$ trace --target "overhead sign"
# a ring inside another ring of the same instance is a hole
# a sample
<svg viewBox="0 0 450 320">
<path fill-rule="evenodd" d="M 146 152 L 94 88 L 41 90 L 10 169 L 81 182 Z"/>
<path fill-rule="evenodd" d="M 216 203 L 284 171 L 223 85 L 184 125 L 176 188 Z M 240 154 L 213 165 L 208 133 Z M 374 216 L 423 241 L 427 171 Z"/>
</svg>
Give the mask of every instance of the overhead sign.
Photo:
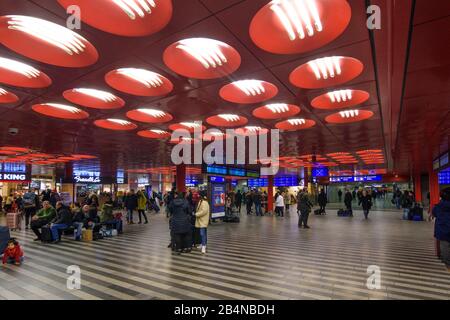
<svg viewBox="0 0 450 320">
<path fill-rule="evenodd" d="M 77 170 L 73 172 L 73 179 L 74 183 L 79 183 L 96 184 L 100 184 L 101 182 L 100 172 L 96 171 L 79 171 Z"/>
<path fill-rule="evenodd" d="M 257 170 L 250 170 L 242 168 L 232 167 L 227 166 L 211 165 L 204 164 L 202 167 L 202 173 L 218 175 L 229 176 L 250 177 L 259 178 L 261 173 Z"/>
<path fill-rule="evenodd" d="M 31 182 L 31 167 L 23 163 L 0 163 L 0 181 L 5 182 Z"/>
<path fill-rule="evenodd" d="M 438 173 L 438 183 L 442 185 L 450 185 L 450 169 L 448 169 L 443 171 L 442 171 Z"/>
<path fill-rule="evenodd" d="M 357 182 L 365 182 L 382 181 L 382 175 L 365 175 L 363 176 L 352 176 L 330 177 L 330 182 L 337 183 Z"/>
<path fill-rule="evenodd" d="M 329 176 L 329 172 L 328 168 L 324 167 L 322 168 L 313 168 L 311 174 L 312 172 L 312 177 L 325 177 Z"/>
</svg>

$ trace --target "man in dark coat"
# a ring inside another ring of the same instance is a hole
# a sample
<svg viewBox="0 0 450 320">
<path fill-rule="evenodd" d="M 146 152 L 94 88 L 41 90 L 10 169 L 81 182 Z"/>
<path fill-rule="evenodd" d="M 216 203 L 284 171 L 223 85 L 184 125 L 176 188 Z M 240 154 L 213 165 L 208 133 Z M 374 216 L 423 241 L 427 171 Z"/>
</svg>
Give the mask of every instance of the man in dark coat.
<svg viewBox="0 0 450 320">
<path fill-rule="evenodd" d="M 433 207 L 432 215 L 436 218 L 435 223 L 434 237 L 439 240 L 440 258 L 445 264 L 450 273 L 450 186 L 441 191 L 441 201 Z"/>
<path fill-rule="evenodd" d="M 171 217 L 170 221 L 171 235 L 173 236 L 173 240 L 172 245 L 175 245 L 175 248 L 178 253 L 185 252 L 190 252 L 192 244 L 191 236 L 192 232 L 191 215 L 191 209 L 189 204 L 182 193 L 178 193 L 175 199 L 171 201 L 169 205 L 169 209 Z"/>
<path fill-rule="evenodd" d="M 346 207 L 347 211 L 351 212 L 349 216 L 353 216 L 352 209 L 352 205 L 353 197 L 349 189 L 346 189 L 346 191 L 344 197 L 344 203 Z"/>
<path fill-rule="evenodd" d="M 124 204 L 126 209 L 127 209 L 127 223 L 130 224 L 134 224 L 133 219 L 133 213 L 136 209 L 138 205 L 138 198 L 133 189 L 131 189 L 129 193 L 126 196 L 124 200 Z"/>
<path fill-rule="evenodd" d="M 322 188 L 318 196 L 318 203 L 320 207 L 320 213 L 322 214 L 326 214 L 325 208 L 327 203 L 327 196 L 324 191 Z"/>
<path fill-rule="evenodd" d="M 299 192 L 297 198 L 297 210 L 299 214 L 298 228 L 302 228 L 302 224 L 304 228 L 309 229 L 308 222 L 309 213 L 310 213 L 313 206 L 307 191 L 307 188 L 304 188 L 303 191 Z"/>
<path fill-rule="evenodd" d="M 70 210 L 65 206 L 63 204 L 60 200 L 56 204 L 56 216 L 54 220 L 52 222 L 50 227 L 52 234 L 53 243 L 56 243 L 60 241 L 59 230 L 63 230 L 69 228 L 72 224 L 72 214 Z"/>
</svg>

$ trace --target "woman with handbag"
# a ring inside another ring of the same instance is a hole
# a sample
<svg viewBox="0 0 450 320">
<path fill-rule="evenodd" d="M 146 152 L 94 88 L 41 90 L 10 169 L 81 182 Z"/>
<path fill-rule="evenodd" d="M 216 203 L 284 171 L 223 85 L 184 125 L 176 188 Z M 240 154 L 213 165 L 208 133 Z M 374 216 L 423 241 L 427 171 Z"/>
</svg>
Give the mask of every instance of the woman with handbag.
<svg viewBox="0 0 450 320">
<path fill-rule="evenodd" d="M 206 193 L 205 191 L 200 191 L 200 199 L 198 204 L 196 208 L 195 217 L 196 217 L 195 226 L 197 228 L 200 230 L 201 244 L 201 250 L 202 254 L 206 254 L 207 236 L 207 228 L 209 223 L 210 217 L 210 208 L 209 204 L 207 200 Z"/>
</svg>

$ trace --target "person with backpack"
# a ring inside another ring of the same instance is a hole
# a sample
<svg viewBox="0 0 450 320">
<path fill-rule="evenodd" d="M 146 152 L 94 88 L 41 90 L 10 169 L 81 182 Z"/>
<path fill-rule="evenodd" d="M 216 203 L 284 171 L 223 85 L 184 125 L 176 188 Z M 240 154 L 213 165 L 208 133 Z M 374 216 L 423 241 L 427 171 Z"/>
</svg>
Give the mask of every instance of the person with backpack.
<svg viewBox="0 0 450 320">
<path fill-rule="evenodd" d="M 313 206 L 313 204 L 310 199 L 307 189 L 308 188 L 304 188 L 301 192 L 298 193 L 297 198 L 297 209 L 299 216 L 298 227 L 301 228 L 302 226 L 306 229 L 310 228 L 308 224 L 308 218 Z"/>
<path fill-rule="evenodd" d="M 39 207 L 39 199 L 35 192 L 33 192 L 30 190 L 24 194 L 23 199 L 23 204 L 25 216 L 25 228 L 29 230 L 30 221 L 32 216 L 33 217 L 36 213 L 36 212 Z"/>
<path fill-rule="evenodd" d="M 359 198 L 358 206 L 359 205 L 361 205 L 362 206 L 365 219 L 368 219 L 369 210 L 371 209 L 372 205 L 372 201 L 371 196 L 367 193 L 366 189 L 362 190 L 361 195 Z"/>
<path fill-rule="evenodd" d="M 436 219 L 435 222 L 434 237 L 439 241 L 440 255 L 440 259 L 444 262 L 446 266 L 448 271 L 450 272 L 450 186 L 441 191 L 440 196 L 441 199 L 439 203 L 435 205 L 432 211 L 432 216 Z"/>
</svg>

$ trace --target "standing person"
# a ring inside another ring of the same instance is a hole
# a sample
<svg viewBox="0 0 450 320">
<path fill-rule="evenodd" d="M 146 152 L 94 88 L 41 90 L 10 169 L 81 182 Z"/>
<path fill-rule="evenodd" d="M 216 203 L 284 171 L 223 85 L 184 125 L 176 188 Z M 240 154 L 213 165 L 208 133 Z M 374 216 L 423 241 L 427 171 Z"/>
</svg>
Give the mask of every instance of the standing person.
<svg viewBox="0 0 450 320">
<path fill-rule="evenodd" d="M 401 198 L 401 206 L 403 209 L 403 218 L 406 220 L 408 220 L 410 211 L 413 204 L 413 200 L 411 197 L 409 192 L 405 190 Z"/>
<path fill-rule="evenodd" d="M 56 204 L 56 216 L 52 222 L 51 221 L 50 229 L 52 234 L 52 238 L 53 242 L 51 243 L 56 243 L 60 242 L 59 230 L 63 230 L 68 228 L 68 227 L 72 225 L 72 214 L 69 209 L 65 206 L 63 204 L 60 200 Z"/>
<path fill-rule="evenodd" d="M 56 203 L 60 200 L 59 194 L 55 191 L 57 190 L 53 190 L 50 195 L 50 200 L 49 198 L 50 203 L 54 208 L 56 207 Z"/>
<path fill-rule="evenodd" d="M 202 254 L 206 254 L 207 238 L 207 228 L 209 223 L 210 217 L 210 209 L 208 201 L 207 202 L 206 192 L 202 191 L 200 200 L 197 206 L 195 214 L 196 220 L 195 227 L 200 229 L 201 245 L 201 250 Z"/>
<path fill-rule="evenodd" d="M 287 192 L 289 191 L 285 191 L 284 194 L 284 202 L 286 210 L 286 214 L 289 214 L 289 210 L 291 202 L 291 198 L 289 193 Z"/>
<path fill-rule="evenodd" d="M 35 192 L 33 192 L 30 190 L 24 194 L 23 199 L 23 203 L 25 215 L 25 228 L 29 230 L 29 226 L 31 218 L 31 217 L 35 215 L 37 210 L 39 206 L 39 201 L 38 197 Z"/>
<path fill-rule="evenodd" d="M 301 228 L 302 224 L 305 229 L 309 229 L 308 222 L 308 218 L 310 213 L 313 206 L 307 191 L 307 188 L 304 188 L 303 191 L 299 192 L 297 196 L 297 210 L 299 214 L 300 212 L 299 216 L 298 227 Z"/>
<path fill-rule="evenodd" d="M 3 210 L 3 198 L 0 193 L 0 212 L 4 211 Z"/>
<path fill-rule="evenodd" d="M 345 195 L 344 198 L 344 203 L 346 207 L 346 210 L 350 212 L 350 216 L 352 217 L 353 216 L 352 209 L 352 202 L 353 198 L 351 193 L 350 193 L 349 189 L 346 189 Z"/>
<path fill-rule="evenodd" d="M 343 193 L 341 189 L 338 190 L 338 196 L 340 204 L 342 201 L 342 195 Z"/>
<path fill-rule="evenodd" d="M 145 211 L 147 207 L 147 197 L 146 197 L 144 192 L 140 190 L 139 190 L 136 195 L 137 195 L 137 209 L 139 217 L 139 221 L 138 224 L 141 224 L 142 222 L 142 216 L 143 216 L 145 220 L 144 224 L 146 224 L 148 223 L 148 219 L 146 215 Z"/>
<path fill-rule="evenodd" d="M 370 210 L 372 205 L 372 201 L 371 196 L 367 193 L 368 192 L 364 189 L 361 194 L 361 196 L 359 199 L 359 205 L 362 205 L 364 215 L 365 219 L 368 219 L 369 210 Z"/>
<path fill-rule="evenodd" d="M 355 200 L 356 198 L 357 193 L 356 190 L 353 190 L 352 193 L 352 199 Z"/>
<path fill-rule="evenodd" d="M 175 244 L 175 249 L 178 254 L 182 252 L 186 253 L 191 251 L 192 240 L 191 239 L 192 228 L 191 221 L 190 207 L 188 202 L 185 198 L 183 193 L 179 192 L 174 200 L 169 204 L 169 208 L 171 216 L 171 220 L 170 225 L 173 236 L 173 244 Z"/>
<path fill-rule="evenodd" d="M 10 193 L 6 198 L 4 208 L 6 213 L 12 212 L 11 211 L 14 199 L 13 197 L 13 193 Z"/>
<path fill-rule="evenodd" d="M 260 191 L 259 190 L 254 193 L 254 197 L 253 202 L 254 200 L 256 216 L 262 216 L 262 196 Z"/>
<path fill-rule="evenodd" d="M 284 217 L 284 192 L 280 192 L 282 193 L 277 193 L 277 195 L 275 201 L 275 212 L 277 212 L 277 215 L 281 217 Z"/>
<path fill-rule="evenodd" d="M 239 213 L 240 213 L 241 209 L 242 199 L 242 194 L 240 190 L 238 190 L 235 196 L 235 205 Z"/>
<path fill-rule="evenodd" d="M 401 202 L 402 194 L 400 190 L 400 189 L 397 188 L 395 192 L 394 193 L 394 202 L 396 206 L 397 209 L 400 209 L 401 207 Z"/>
<path fill-rule="evenodd" d="M 318 203 L 320 207 L 320 213 L 326 214 L 325 207 L 326 209 L 327 200 L 327 196 L 324 191 L 322 188 L 318 196 Z"/>
<path fill-rule="evenodd" d="M 251 215 L 251 211 L 253 204 L 253 199 L 252 201 L 253 195 L 252 197 L 252 192 L 247 192 L 246 196 L 245 197 L 246 203 L 247 215 Z"/>
<path fill-rule="evenodd" d="M 138 199 L 134 191 L 134 189 L 131 189 L 127 194 L 124 201 L 125 207 L 127 211 L 127 224 L 134 224 L 133 219 L 133 213 L 136 209 L 138 205 Z"/>
<path fill-rule="evenodd" d="M 32 220 L 30 226 L 33 231 L 36 234 L 37 238 L 33 240 L 35 241 L 40 241 L 41 239 L 41 233 L 39 229 L 48 224 L 53 220 L 56 215 L 56 212 L 54 208 L 50 205 L 49 201 L 44 201 L 43 203 L 43 207 L 42 209 L 38 211 L 36 215 L 32 217 Z"/>
<path fill-rule="evenodd" d="M 441 199 L 439 203 L 435 205 L 432 211 L 432 216 L 435 217 L 435 226 L 434 235 L 437 240 L 439 240 L 440 254 L 440 259 L 444 262 L 446 266 L 448 271 L 450 272 L 450 186 L 441 191 L 440 195 Z"/>
</svg>

